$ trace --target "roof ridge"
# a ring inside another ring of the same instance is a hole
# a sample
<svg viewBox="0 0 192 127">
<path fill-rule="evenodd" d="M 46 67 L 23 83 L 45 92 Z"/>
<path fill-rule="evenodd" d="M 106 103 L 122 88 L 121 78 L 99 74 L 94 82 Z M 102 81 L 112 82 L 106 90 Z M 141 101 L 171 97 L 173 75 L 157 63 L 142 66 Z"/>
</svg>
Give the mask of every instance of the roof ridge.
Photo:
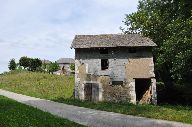
<svg viewBox="0 0 192 127">
<path fill-rule="evenodd" d="M 85 48 L 108 47 L 129 47 L 146 46 L 144 47 L 149 46 L 153 47 L 154 46 L 158 46 L 150 39 L 151 38 L 145 37 L 141 34 L 99 34 L 95 35 L 76 35 L 72 43 L 72 48 Z"/>
<path fill-rule="evenodd" d="M 79 34 L 74 36 L 96 36 L 109 35 L 141 35 L 143 34 L 136 33 L 130 34 L 118 33 L 114 34 L 116 33 L 107 34 L 103 33 L 104 34 Z"/>
</svg>

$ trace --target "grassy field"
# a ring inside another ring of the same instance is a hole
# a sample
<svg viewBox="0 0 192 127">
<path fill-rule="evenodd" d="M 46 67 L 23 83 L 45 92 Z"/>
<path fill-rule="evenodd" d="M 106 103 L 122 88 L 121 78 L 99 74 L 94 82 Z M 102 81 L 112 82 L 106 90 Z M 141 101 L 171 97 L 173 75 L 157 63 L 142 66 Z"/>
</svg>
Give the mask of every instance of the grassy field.
<svg viewBox="0 0 192 127">
<path fill-rule="evenodd" d="M 71 97 L 73 95 L 74 83 L 74 77 L 59 76 L 40 73 L 24 72 L 20 73 L 16 72 L 13 72 L 8 74 L 0 76 L 0 88 L 7 90 L 32 96 L 42 98 L 73 105 L 84 107 L 101 110 L 120 113 L 125 114 L 140 116 L 151 118 L 167 120 L 188 123 L 192 124 L 192 107 L 175 106 L 167 105 L 156 106 L 152 105 L 135 105 L 127 103 L 114 103 L 104 102 L 94 103 L 83 101 L 76 100 Z"/>
<path fill-rule="evenodd" d="M 74 77 L 72 76 L 63 76 L 53 75 L 45 73 L 41 73 L 24 71 L 12 71 L 11 73 L 3 74 L 5 75 L 0 75 L 0 88 L 1 88 L 23 94 L 36 97 L 43 98 L 51 100 L 59 98 L 69 98 L 73 96 L 74 81 Z"/>
<path fill-rule="evenodd" d="M 82 125 L 72 122 L 68 120 L 57 117 L 50 114 L 37 109 L 17 102 L 2 96 L 0 96 L 0 127 L 83 127 Z"/>
</svg>

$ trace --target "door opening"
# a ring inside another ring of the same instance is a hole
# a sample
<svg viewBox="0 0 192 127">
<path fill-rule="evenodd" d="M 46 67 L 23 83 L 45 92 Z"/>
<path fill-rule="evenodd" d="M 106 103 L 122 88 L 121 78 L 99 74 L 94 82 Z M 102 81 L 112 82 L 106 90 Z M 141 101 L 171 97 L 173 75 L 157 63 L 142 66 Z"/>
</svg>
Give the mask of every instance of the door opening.
<svg viewBox="0 0 192 127">
<path fill-rule="evenodd" d="M 85 100 L 90 101 L 96 102 L 99 101 L 99 85 L 96 83 L 86 83 L 84 89 Z"/>
<path fill-rule="evenodd" d="M 151 99 L 151 79 L 135 79 L 135 86 L 136 98 L 136 102 L 139 103 L 150 103 Z"/>
</svg>

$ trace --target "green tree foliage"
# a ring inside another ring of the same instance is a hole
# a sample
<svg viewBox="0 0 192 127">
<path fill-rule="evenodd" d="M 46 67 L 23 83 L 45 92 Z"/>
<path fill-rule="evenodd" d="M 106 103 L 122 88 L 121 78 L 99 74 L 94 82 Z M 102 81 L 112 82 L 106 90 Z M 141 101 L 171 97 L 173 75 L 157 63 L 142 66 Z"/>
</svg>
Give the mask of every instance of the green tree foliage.
<svg viewBox="0 0 192 127">
<path fill-rule="evenodd" d="M 24 56 L 20 58 L 19 63 L 20 66 L 24 67 L 24 69 L 25 69 L 30 66 L 30 58 L 29 58 L 25 56 Z"/>
<path fill-rule="evenodd" d="M 167 86 L 171 86 L 176 83 L 177 84 L 190 84 L 192 81 L 192 2 L 188 0 L 140 0 L 139 3 L 137 12 L 127 15 L 124 21 L 126 28 L 120 28 L 126 33 L 140 33 L 152 39 L 158 46 L 154 51 L 154 54 L 156 66 L 156 71 L 157 75 Z"/>
<path fill-rule="evenodd" d="M 73 71 L 75 71 L 75 64 L 73 63 L 71 64 L 70 65 L 70 69 Z"/>
<path fill-rule="evenodd" d="M 54 74 L 52 73 L 59 70 L 59 66 L 57 62 L 52 63 L 51 61 L 51 63 L 47 64 L 47 70 L 48 72 Z"/>
<path fill-rule="evenodd" d="M 9 70 L 15 70 L 17 66 L 15 60 L 16 59 L 11 59 L 9 63 L 9 67 L 8 65 Z"/>
<path fill-rule="evenodd" d="M 40 70 L 42 65 L 42 61 L 40 59 L 36 58 L 29 58 L 25 56 L 23 57 L 21 57 L 19 61 L 19 65 L 25 68 L 23 69 L 27 69 L 26 68 L 31 71 L 36 71 Z"/>
<path fill-rule="evenodd" d="M 41 68 L 42 64 L 42 61 L 40 59 L 36 58 L 32 59 L 34 58 L 30 58 L 29 62 L 30 60 L 29 69 L 31 71 L 37 71 Z"/>
</svg>

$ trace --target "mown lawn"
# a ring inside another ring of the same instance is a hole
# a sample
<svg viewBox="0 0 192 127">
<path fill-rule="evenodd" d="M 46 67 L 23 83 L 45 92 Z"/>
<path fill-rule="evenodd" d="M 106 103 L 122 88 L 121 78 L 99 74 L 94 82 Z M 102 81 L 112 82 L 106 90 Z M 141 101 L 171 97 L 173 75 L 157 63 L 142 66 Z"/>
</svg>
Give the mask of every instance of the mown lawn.
<svg viewBox="0 0 192 127">
<path fill-rule="evenodd" d="M 41 73 L 23 72 L 17 73 L 19 72 L 14 72 L 1 76 L 0 77 L 0 88 L 11 91 L 31 96 L 47 99 L 55 101 L 73 105 L 84 107 L 101 110 L 120 113 L 125 114 L 140 116 L 151 118 L 167 120 L 188 123 L 192 124 L 192 107 L 188 106 L 189 107 L 179 106 L 163 105 L 159 106 L 149 105 L 135 105 L 127 103 L 114 103 L 104 102 L 94 103 L 83 101 L 76 100 L 72 98 L 74 86 L 74 77 L 60 76 L 45 74 Z"/>
<path fill-rule="evenodd" d="M 83 125 L 78 124 L 62 118 L 54 116 L 46 112 L 44 112 L 35 108 L 19 103 L 15 101 L 2 96 L 0 96 L 0 127 L 83 127 Z"/>
</svg>

